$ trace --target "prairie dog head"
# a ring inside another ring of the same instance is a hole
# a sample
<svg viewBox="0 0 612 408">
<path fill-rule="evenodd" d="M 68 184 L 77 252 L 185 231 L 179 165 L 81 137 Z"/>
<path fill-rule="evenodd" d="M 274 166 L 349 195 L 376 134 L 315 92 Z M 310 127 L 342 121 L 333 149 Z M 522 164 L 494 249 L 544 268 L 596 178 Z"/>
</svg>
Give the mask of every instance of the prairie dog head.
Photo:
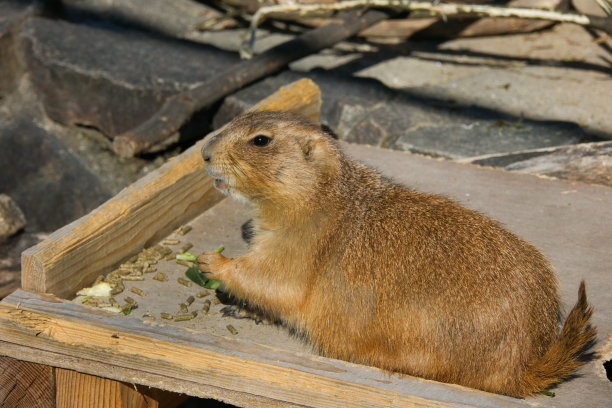
<svg viewBox="0 0 612 408">
<path fill-rule="evenodd" d="M 224 193 L 240 200 L 255 203 L 259 201 L 298 203 L 312 197 L 315 186 L 331 175 L 336 167 L 334 163 L 337 150 L 334 143 L 328 135 L 314 125 L 290 113 L 272 112 L 257 112 L 243 115 L 231 122 L 219 133 L 211 137 L 205 144 L 202 150 L 205 168 L 209 175 L 215 179 L 215 187 Z"/>
</svg>

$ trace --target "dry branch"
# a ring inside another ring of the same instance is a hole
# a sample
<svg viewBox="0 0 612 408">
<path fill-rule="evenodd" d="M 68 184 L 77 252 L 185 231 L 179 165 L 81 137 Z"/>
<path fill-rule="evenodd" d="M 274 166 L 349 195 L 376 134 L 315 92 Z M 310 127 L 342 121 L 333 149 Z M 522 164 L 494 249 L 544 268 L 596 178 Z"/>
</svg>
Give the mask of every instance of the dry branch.
<svg viewBox="0 0 612 408">
<path fill-rule="evenodd" d="M 612 18 L 608 18 L 571 13 L 565 13 L 551 10 L 507 7 L 475 4 L 458 4 L 400 0 L 348 0 L 339 3 L 323 4 L 302 4 L 276 5 L 259 8 L 252 17 L 246 42 L 242 46 L 241 55 L 247 57 L 252 54 L 256 28 L 266 19 L 276 15 L 297 15 L 301 17 L 332 11 L 340 11 L 366 7 L 372 7 L 411 11 L 424 11 L 429 13 L 433 16 L 440 16 L 444 19 L 450 16 L 460 16 L 532 19 L 571 23 L 598 29 L 612 35 Z"/>
<path fill-rule="evenodd" d="M 116 137 L 113 143 L 114 151 L 122 157 L 131 157 L 161 142 L 172 135 L 190 118 L 192 114 L 205 108 L 224 97 L 261 78 L 274 73 L 293 61 L 321 50 L 352 36 L 375 23 L 389 17 L 388 13 L 372 10 L 365 12 L 353 10 L 324 26 L 305 33 L 294 39 L 279 45 L 251 59 L 237 64 L 190 91 L 169 98 L 159 111 L 148 120 L 136 128 Z"/>
</svg>

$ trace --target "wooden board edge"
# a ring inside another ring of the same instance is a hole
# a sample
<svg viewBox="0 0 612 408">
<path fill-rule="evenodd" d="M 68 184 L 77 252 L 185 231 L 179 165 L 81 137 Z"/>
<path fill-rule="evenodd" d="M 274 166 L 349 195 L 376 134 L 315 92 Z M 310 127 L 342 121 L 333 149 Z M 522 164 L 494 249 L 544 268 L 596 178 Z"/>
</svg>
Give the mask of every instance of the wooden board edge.
<svg viewBox="0 0 612 408">
<path fill-rule="evenodd" d="M 247 406 L 251 408 L 297 408 L 304 407 L 258 396 L 212 386 L 204 387 L 200 384 L 185 380 L 178 379 L 127 368 L 118 369 L 114 365 L 99 361 L 95 361 L 82 356 L 77 356 L 39 349 L 0 340 L 0 355 L 23 361 L 64 369 L 77 371 L 85 374 L 94 375 L 127 383 L 140 385 L 201 398 L 211 398 L 230 404 L 238 406 Z"/>
<path fill-rule="evenodd" d="M 47 239 L 22 253 L 22 287 L 33 291 L 53 293 L 61 297 L 72 296 L 76 291 L 92 281 L 99 274 L 108 272 L 111 268 L 156 240 L 170 233 L 173 229 L 214 205 L 224 197 L 212 187 L 212 182 L 204 172 L 200 154 L 204 138 L 185 152 L 126 188 L 90 213 L 51 234 Z M 309 79 L 301 79 L 280 89 L 254 106 L 251 110 L 289 110 L 313 122 L 318 122 L 321 104 L 321 95 L 318 86 Z M 125 239 L 124 234 L 133 234 L 132 241 Z"/>
<path fill-rule="evenodd" d="M 211 386 L 301 405 L 324 407 L 333 406 L 360 407 L 412 406 L 425 407 L 467 407 L 474 406 L 525 407 L 533 405 L 524 401 L 448 384 L 439 383 L 406 376 L 392 376 L 375 369 L 335 360 L 281 350 L 275 350 L 246 342 L 202 334 L 189 335 L 174 327 L 152 327 L 136 319 L 113 316 L 50 296 L 18 291 L 0 303 L 0 340 L 52 353 L 74 356 L 111 365 L 118 371 L 134 370 L 170 378 L 174 381 L 189 381 L 203 387 Z"/>
</svg>

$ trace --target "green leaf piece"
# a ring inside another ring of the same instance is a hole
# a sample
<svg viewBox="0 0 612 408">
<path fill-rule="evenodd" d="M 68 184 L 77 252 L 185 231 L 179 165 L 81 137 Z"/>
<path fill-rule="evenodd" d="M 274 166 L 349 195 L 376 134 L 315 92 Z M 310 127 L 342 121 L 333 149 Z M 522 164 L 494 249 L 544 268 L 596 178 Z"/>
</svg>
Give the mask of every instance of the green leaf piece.
<svg viewBox="0 0 612 408">
<path fill-rule="evenodd" d="M 185 274 L 190 280 L 203 287 L 207 287 L 205 286 L 208 280 L 203 274 L 203 273 L 198 270 L 197 267 L 191 267 L 186 270 Z"/>
</svg>

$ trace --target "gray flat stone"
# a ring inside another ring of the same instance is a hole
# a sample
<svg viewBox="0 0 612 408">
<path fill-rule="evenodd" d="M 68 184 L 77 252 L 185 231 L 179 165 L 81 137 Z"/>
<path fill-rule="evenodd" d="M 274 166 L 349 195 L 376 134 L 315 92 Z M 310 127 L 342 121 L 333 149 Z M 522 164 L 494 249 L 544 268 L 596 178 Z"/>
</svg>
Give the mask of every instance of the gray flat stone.
<svg viewBox="0 0 612 408">
<path fill-rule="evenodd" d="M 356 75 L 379 79 L 389 87 L 405 90 L 415 96 L 453 101 L 459 104 L 485 107 L 516 116 L 524 115 L 527 119 L 568 121 L 580 125 L 588 134 L 612 139 L 612 119 L 609 108 L 609 97 L 612 93 L 611 64 L 610 54 L 582 27 L 569 24 L 560 24 L 549 29 L 536 33 L 479 38 L 466 38 L 451 40 L 437 45 L 420 42 L 407 43 L 388 49 L 389 56 L 358 69 Z M 603 45 L 611 45 L 609 41 L 603 41 Z"/>
<path fill-rule="evenodd" d="M 20 24 L 29 17 L 39 14 L 42 8 L 40 1 L 33 0 L 29 1 L 11 0 L 4 0 L 0 2 L 0 96 L 7 93 L 13 89 L 15 85 L 15 79 L 18 75 L 19 70 L 19 66 L 13 45 L 14 36 Z"/>
<path fill-rule="evenodd" d="M 399 90 L 390 89 L 378 81 L 367 78 L 350 77 L 319 70 L 306 73 L 285 72 L 275 77 L 271 77 L 226 98 L 218 112 L 213 123 L 216 128 L 279 87 L 301 77 L 311 77 L 321 88 L 323 97 L 322 122 L 334 129 L 342 140 L 346 141 L 426 154 L 431 156 L 458 159 L 487 154 L 578 143 L 584 134 L 577 125 L 565 122 L 527 120 L 492 110 L 473 106 L 458 106 L 435 99 L 413 97 Z"/>
<path fill-rule="evenodd" d="M 94 127 L 111 137 L 133 128 L 147 119 L 160 108 L 167 97 L 197 85 L 238 60 L 237 56 L 206 45 L 191 44 L 177 40 L 164 39 L 153 35 L 119 28 L 114 26 L 94 27 L 73 24 L 61 21 L 36 18 L 24 23 L 17 37 L 18 53 L 30 72 L 32 81 L 42 100 L 47 115 L 58 122 L 65 124 L 80 124 Z"/>
</svg>

